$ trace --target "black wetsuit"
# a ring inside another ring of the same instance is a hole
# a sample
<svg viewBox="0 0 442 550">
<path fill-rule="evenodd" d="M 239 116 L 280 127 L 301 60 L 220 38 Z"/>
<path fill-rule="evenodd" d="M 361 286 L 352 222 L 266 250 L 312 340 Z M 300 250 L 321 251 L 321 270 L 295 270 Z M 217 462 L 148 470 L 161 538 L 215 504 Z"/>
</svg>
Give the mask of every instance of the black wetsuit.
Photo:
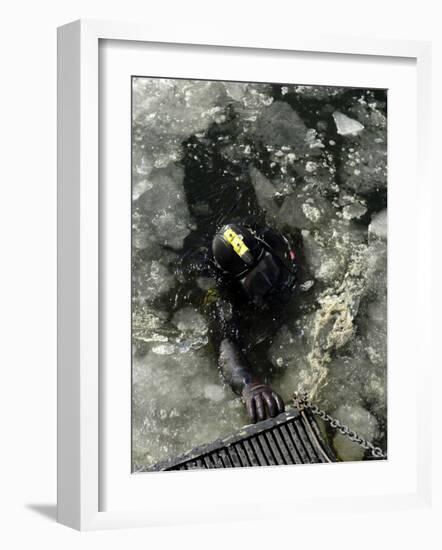
<svg viewBox="0 0 442 550">
<path fill-rule="evenodd" d="M 203 307 L 209 322 L 209 336 L 218 358 L 218 363 L 224 380 L 236 394 L 241 395 L 245 385 L 254 382 L 270 383 L 272 376 L 272 366 L 267 358 L 267 351 L 272 342 L 272 339 L 281 326 L 286 323 L 289 312 L 288 305 L 290 298 L 290 290 L 285 297 L 278 295 L 261 305 L 254 304 L 237 281 L 215 266 L 209 243 L 187 256 L 186 271 L 188 275 L 209 277 L 213 282 L 212 287 L 207 290 Z M 287 251 L 287 242 L 275 231 L 268 227 L 258 229 L 255 225 L 254 232 L 275 251 Z"/>
</svg>

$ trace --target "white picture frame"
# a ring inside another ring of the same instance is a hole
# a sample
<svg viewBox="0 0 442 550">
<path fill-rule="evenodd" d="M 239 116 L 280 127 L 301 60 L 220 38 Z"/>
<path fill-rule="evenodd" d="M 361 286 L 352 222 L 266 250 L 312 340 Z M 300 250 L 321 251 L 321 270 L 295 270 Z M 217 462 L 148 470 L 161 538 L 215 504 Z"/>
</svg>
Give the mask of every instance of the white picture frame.
<svg viewBox="0 0 442 550">
<path fill-rule="evenodd" d="M 430 66 L 430 44 L 425 42 L 380 40 L 338 36 L 313 38 L 309 36 L 281 37 L 269 44 L 264 37 L 248 33 L 246 37 L 205 36 L 203 31 L 188 37 L 185 30 L 169 36 L 153 27 L 115 22 L 77 21 L 60 28 L 58 32 L 58 364 L 58 522 L 81 530 L 152 525 L 185 522 L 224 520 L 258 517 L 263 513 L 263 499 L 253 498 L 254 506 L 251 512 L 233 505 L 227 510 L 215 504 L 209 511 L 204 503 L 184 505 L 190 478 L 160 476 L 147 482 L 158 491 L 163 486 L 167 497 L 175 484 L 178 495 L 176 505 L 168 504 L 166 499 L 145 507 L 113 506 L 111 510 L 103 510 L 99 488 L 103 480 L 103 447 L 101 429 L 102 402 L 100 338 L 102 322 L 100 313 L 102 265 L 101 258 L 100 212 L 101 206 L 99 163 L 100 142 L 99 125 L 100 101 L 99 88 L 100 41 L 124 41 L 128 44 L 157 43 L 205 47 L 230 48 L 230 53 L 247 51 L 294 52 L 336 56 L 375 56 L 380 59 L 411 59 L 417 66 L 417 160 L 420 180 L 418 225 L 421 242 L 429 243 L 419 251 L 419 293 L 415 301 L 416 313 L 429 312 L 431 305 L 431 237 L 426 201 L 430 205 L 432 191 L 428 168 L 429 121 L 431 113 L 429 94 Z M 420 453 L 414 457 L 412 489 L 353 495 L 350 491 L 333 502 L 326 493 L 312 491 L 313 499 L 304 498 L 292 503 L 307 512 L 315 507 L 339 506 L 342 511 L 356 506 L 361 509 L 426 506 L 430 499 L 431 483 L 428 418 L 430 403 L 424 396 L 422 385 L 414 387 L 418 406 L 410 409 L 417 432 L 415 447 Z M 427 348 L 427 358 L 420 365 L 420 385 L 429 380 L 432 356 L 428 344 L 430 332 L 423 321 L 419 330 L 420 348 Z M 291 499 L 282 496 L 287 470 L 283 468 L 276 473 L 271 468 L 275 486 L 270 498 L 288 504 Z M 207 485 L 207 472 L 190 473 L 192 483 L 203 478 L 195 492 L 202 491 L 201 485 Z M 222 484 L 229 484 L 228 476 L 238 481 L 239 471 L 223 472 Z M 353 464 L 344 465 L 353 481 L 360 475 Z M 324 479 L 324 470 L 314 474 L 319 479 Z"/>
</svg>

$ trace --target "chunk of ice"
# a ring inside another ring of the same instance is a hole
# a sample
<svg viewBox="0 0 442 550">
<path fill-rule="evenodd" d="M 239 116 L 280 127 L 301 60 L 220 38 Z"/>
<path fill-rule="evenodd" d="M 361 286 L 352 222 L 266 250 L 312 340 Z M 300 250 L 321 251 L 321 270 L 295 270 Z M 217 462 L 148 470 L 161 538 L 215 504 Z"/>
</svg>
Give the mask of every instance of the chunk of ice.
<svg viewBox="0 0 442 550">
<path fill-rule="evenodd" d="M 374 193 L 384 192 L 387 186 L 387 151 L 385 145 L 379 145 L 375 140 L 382 135 L 382 139 L 386 139 L 386 128 L 366 128 L 363 132 L 359 133 L 352 143 L 354 147 L 348 148 L 347 142 L 342 145 L 340 153 L 341 161 L 339 171 L 342 188 L 350 189 L 360 195 L 371 195 Z"/>
<path fill-rule="evenodd" d="M 364 215 L 367 211 L 367 207 L 362 204 L 358 202 L 355 202 L 355 203 L 348 205 L 344 207 L 342 212 L 344 219 L 349 220 L 353 219 L 357 219 Z"/>
<path fill-rule="evenodd" d="M 249 85 L 248 83 L 226 82 L 224 82 L 224 86 L 228 95 L 236 101 L 241 101 L 244 97 L 247 92 L 247 89 Z"/>
<path fill-rule="evenodd" d="M 174 354 L 176 350 L 174 345 L 170 342 L 166 343 L 158 344 L 152 347 L 152 352 L 158 355 L 169 355 Z"/>
<path fill-rule="evenodd" d="M 344 136 L 352 135 L 356 135 L 364 129 L 364 126 L 356 120 L 349 117 L 338 111 L 333 112 L 333 116 L 337 129 L 337 133 Z"/>
<path fill-rule="evenodd" d="M 143 244 L 139 248 L 147 247 L 154 238 L 160 245 L 165 245 L 177 250 L 182 248 L 185 239 L 190 232 L 191 219 L 188 209 L 183 187 L 184 171 L 181 166 L 171 163 L 165 168 L 161 168 L 152 172 L 149 178 L 151 184 L 135 203 L 139 216 L 137 226 L 137 237 Z"/>
<path fill-rule="evenodd" d="M 387 211 L 386 209 L 374 215 L 368 228 L 370 240 L 374 239 L 378 239 L 386 241 L 387 239 L 387 233 L 388 227 L 387 220 L 388 222 L 387 215 Z"/>
<path fill-rule="evenodd" d="M 312 280 L 308 280 L 306 281 L 300 285 L 300 289 L 302 292 L 306 292 L 312 288 L 314 284 L 314 281 Z"/>
<path fill-rule="evenodd" d="M 185 306 L 185 307 L 176 312 L 172 318 L 172 322 L 181 332 L 188 333 L 193 333 L 199 335 L 204 335 L 207 333 L 208 329 L 207 323 L 205 319 L 196 309 L 191 306 Z"/>
<path fill-rule="evenodd" d="M 330 282 L 338 275 L 340 268 L 340 263 L 336 251 L 331 248 L 327 248 L 321 245 L 313 236 L 309 231 L 302 231 L 304 252 L 308 268 L 317 279 Z"/>
<path fill-rule="evenodd" d="M 316 207 L 308 203 L 304 203 L 302 206 L 302 210 L 304 214 L 308 219 L 314 223 L 316 223 L 320 220 L 321 216 L 321 214 L 320 210 Z"/>
<path fill-rule="evenodd" d="M 133 292 L 138 301 L 145 301 L 151 303 L 172 289 L 175 283 L 175 277 L 171 274 L 166 266 L 157 260 L 155 260 L 146 262 L 141 270 L 134 271 L 133 276 Z"/>
<path fill-rule="evenodd" d="M 306 145 L 305 140 L 307 133 L 307 127 L 298 114 L 292 109 L 288 103 L 277 101 L 264 110 L 262 114 L 257 120 L 255 132 L 256 137 L 262 141 L 265 145 L 276 147 L 289 146 L 298 154 L 306 152 Z"/>
<path fill-rule="evenodd" d="M 251 179 L 259 205 L 263 209 L 271 216 L 275 216 L 278 212 L 279 208 L 275 201 L 275 197 L 277 190 L 275 187 L 260 171 L 253 167 L 250 167 L 250 173 Z"/>
<path fill-rule="evenodd" d="M 378 424 L 376 418 L 363 408 L 357 405 L 350 405 L 346 404 L 339 407 L 332 415 L 336 417 L 341 422 L 362 437 L 370 441 L 377 436 L 378 430 Z M 350 461 L 361 460 L 366 451 L 359 445 L 340 433 L 334 437 L 333 444 L 340 458 L 345 461 Z"/>
</svg>

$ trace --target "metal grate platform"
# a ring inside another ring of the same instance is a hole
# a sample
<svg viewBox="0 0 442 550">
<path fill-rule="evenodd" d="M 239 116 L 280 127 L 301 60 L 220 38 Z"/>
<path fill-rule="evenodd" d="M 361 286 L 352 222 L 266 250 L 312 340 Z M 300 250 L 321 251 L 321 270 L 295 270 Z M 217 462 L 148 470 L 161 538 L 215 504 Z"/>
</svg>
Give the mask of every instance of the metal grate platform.
<svg viewBox="0 0 442 550">
<path fill-rule="evenodd" d="M 324 440 L 313 416 L 305 410 L 301 412 L 296 409 L 291 409 L 275 418 L 266 420 L 254 425 L 247 426 L 235 434 L 195 448 L 189 452 L 136 471 L 161 471 L 226 468 L 262 466 L 335 462 L 336 458 L 328 445 Z"/>
</svg>

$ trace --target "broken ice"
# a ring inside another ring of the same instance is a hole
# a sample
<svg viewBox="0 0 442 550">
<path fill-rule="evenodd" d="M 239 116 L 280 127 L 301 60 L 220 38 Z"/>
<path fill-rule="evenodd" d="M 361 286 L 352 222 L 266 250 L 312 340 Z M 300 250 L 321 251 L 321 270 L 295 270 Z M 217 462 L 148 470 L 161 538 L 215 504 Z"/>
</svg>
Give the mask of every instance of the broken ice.
<svg viewBox="0 0 442 550">
<path fill-rule="evenodd" d="M 385 443 L 387 420 L 387 136 L 386 95 L 380 91 L 290 84 L 279 85 L 144 78 L 134 78 L 133 103 L 133 215 L 132 219 L 133 385 L 133 466 L 150 464 L 238 430 L 248 422 L 242 402 L 220 379 L 203 305 L 216 283 L 203 272 L 191 277 L 183 269 L 183 260 L 193 247 L 206 247 L 194 235 L 210 221 L 230 216 L 231 212 L 218 211 L 225 195 L 189 198 L 188 180 L 189 174 L 183 143 L 198 143 L 197 166 L 204 158 L 208 179 L 222 177 L 231 182 L 228 193 L 252 192 L 263 216 L 259 220 L 273 226 L 293 241 L 300 264 L 297 295 L 288 308 L 289 315 L 267 346 L 257 354 L 258 366 L 268 372 L 272 383 L 289 405 L 294 391 L 306 391 L 314 402 L 369 439 Z M 360 460 L 364 449 L 335 434 L 330 441 L 341 460 Z M 234 217 L 249 216 L 250 202 L 233 201 Z M 234 314 L 229 302 L 219 302 L 226 320 Z M 255 341 L 264 342 L 265 332 Z"/>
</svg>

